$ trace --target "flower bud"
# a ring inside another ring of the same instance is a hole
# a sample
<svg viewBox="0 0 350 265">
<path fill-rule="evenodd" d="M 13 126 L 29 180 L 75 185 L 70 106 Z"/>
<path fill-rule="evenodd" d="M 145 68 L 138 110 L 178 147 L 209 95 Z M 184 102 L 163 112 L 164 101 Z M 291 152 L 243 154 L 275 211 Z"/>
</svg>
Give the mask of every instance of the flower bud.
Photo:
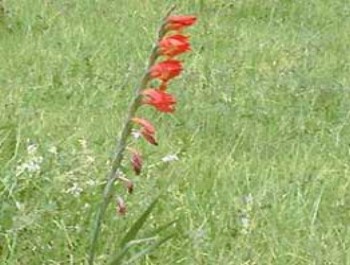
<svg viewBox="0 0 350 265">
<path fill-rule="evenodd" d="M 132 148 L 128 147 L 127 149 L 131 152 L 131 163 L 134 171 L 138 176 L 141 172 L 142 167 L 143 163 L 143 160 L 141 154 L 136 150 Z"/>
<path fill-rule="evenodd" d="M 126 214 L 127 210 L 125 202 L 123 199 L 124 198 L 118 197 L 116 202 L 117 206 L 117 212 L 118 214 L 123 216 L 124 215 Z"/>
</svg>

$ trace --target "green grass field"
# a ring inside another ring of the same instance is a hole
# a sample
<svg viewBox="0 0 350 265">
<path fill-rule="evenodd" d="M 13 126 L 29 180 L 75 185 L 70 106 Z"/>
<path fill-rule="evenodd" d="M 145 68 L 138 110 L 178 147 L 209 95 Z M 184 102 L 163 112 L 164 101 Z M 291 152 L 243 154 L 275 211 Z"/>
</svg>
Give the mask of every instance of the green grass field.
<svg viewBox="0 0 350 265">
<path fill-rule="evenodd" d="M 320 0 L 236 0 L 132 1 L 88 0 L 4 0 L 5 10 L 0 19 L 0 265 L 85 264 L 87 256 L 93 218 L 100 200 L 105 177 L 127 106 L 143 71 L 159 22 L 170 3 L 178 2 L 177 14 L 197 14 L 199 23 L 190 30 L 193 53 L 184 56 L 186 72 L 173 82 L 170 89 L 178 99 L 177 111 L 172 115 L 160 114 L 147 107 L 139 109 L 157 125 L 159 146 L 154 147 L 140 141 L 145 156 L 145 168 L 141 176 L 135 177 L 127 166 L 126 172 L 135 182 L 135 193 L 126 197 L 129 213 L 124 217 L 117 216 L 114 205 L 110 207 L 103 228 L 96 264 L 104 264 L 118 248 L 117 241 L 159 192 L 163 192 L 161 199 L 138 237 L 146 237 L 149 231 L 178 218 L 178 222 L 162 234 L 175 233 L 175 237 L 134 264 L 211 264 L 215 265 L 260 264 L 331 265 L 350 264 L 350 52 L 350 2 L 345 0 L 324 1 Z M 168 154 L 177 154 L 180 160 L 165 164 L 161 159 Z M 118 186 L 118 193 L 125 194 L 124 189 Z"/>
</svg>

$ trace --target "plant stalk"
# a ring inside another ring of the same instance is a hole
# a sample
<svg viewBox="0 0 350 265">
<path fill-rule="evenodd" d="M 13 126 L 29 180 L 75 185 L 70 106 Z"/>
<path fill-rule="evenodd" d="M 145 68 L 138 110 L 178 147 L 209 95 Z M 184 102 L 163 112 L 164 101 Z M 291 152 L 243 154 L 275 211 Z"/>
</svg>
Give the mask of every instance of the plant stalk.
<svg viewBox="0 0 350 265">
<path fill-rule="evenodd" d="M 114 195 L 114 184 L 117 179 L 118 181 L 118 173 L 117 173 L 123 159 L 124 152 L 127 145 L 127 141 L 131 133 L 132 127 L 132 120 L 141 104 L 142 96 L 141 94 L 142 90 L 146 89 L 149 81 L 150 81 L 149 70 L 155 63 L 158 57 L 158 43 L 164 36 L 166 32 L 165 26 L 167 17 L 170 15 L 175 8 L 174 4 L 169 10 L 164 18 L 161 26 L 158 31 L 158 38 L 152 49 L 145 72 L 138 87 L 135 88 L 135 95 L 129 106 L 126 120 L 123 126 L 122 132 L 115 151 L 115 156 L 112 162 L 112 167 L 107 176 L 107 181 L 104 189 L 102 202 L 98 208 L 92 232 L 92 239 L 89 252 L 88 263 L 90 265 L 94 264 L 95 255 L 102 223 L 105 213 Z"/>
</svg>

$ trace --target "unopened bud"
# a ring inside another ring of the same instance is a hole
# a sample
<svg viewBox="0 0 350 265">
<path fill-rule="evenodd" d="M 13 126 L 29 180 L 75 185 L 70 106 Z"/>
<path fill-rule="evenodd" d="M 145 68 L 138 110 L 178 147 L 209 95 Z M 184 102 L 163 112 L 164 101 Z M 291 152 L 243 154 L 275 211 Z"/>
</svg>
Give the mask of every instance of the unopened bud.
<svg viewBox="0 0 350 265">
<path fill-rule="evenodd" d="M 134 189 L 134 183 L 133 182 L 129 180 L 130 181 L 125 182 L 126 187 L 129 194 L 132 194 Z"/>
<path fill-rule="evenodd" d="M 154 135 L 155 134 L 152 134 L 145 130 L 141 130 L 141 133 L 144 138 L 147 141 L 152 144 L 157 146 L 158 144 L 158 143 L 155 138 Z"/>
<path fill-rule="evenodd" d="M 131 163 L 134 170 L 137 176 L 138 175 L 142 172 L 141 171 L 143 163 L 143 161 L 140 153 L 136 150 L 132 148 L 128 148 L 128 149 L 131 153 L 132 154 L 131 159 Z"/>
<path fill-rule="evenodd" d="M 121 176 L 117 178 L 121 181 L 122 181 L 125 186 L 126 187 L 129 194 L 133 193 L 134 187 L 134 183 L 130 180 L 127 178 L 123 176 Z"/>
<path fill-rule="evenodd" d="M 117 204 L 117 209 L 116 209 L 118 214 L 123 216 L 124 215 L 126 214 L 127 210 L 125 202 L 123 199 L 124 198 L 118 197 L 116 202 Z"/>
</svg>

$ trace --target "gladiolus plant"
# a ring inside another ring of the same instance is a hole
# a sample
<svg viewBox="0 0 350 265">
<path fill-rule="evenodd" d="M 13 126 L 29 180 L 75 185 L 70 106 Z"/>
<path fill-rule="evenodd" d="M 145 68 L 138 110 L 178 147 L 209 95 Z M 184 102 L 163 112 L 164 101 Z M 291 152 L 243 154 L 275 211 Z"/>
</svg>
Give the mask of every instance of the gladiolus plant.
<svg viewBox="0 0 350 265">
<path fill-rule="evenodd" d="M 124 157 L 125 149 L 129 151 L 131 166 L 136 175 L 142 174 L 142 164 L 143 166 L 142 152 L 134 146 L 130 146 L 128 139 L 130 138 L 133 129 L 138 129 L 141 136 L 149 143 L 153 145 L 158 145 L 156 138 L 156 128 L 147 118 L 136 116 L 138 109 L 150 106 L 156 111 L 164 113 L 174 113 L 177 102 L 174 96 L 168 92 L 169 84 L 174 78 L 179 76 L 183 70 L 183 63 L 179 60 L 176 57 L 191 50 L 188 36 L 183 35 L 182 31 L 196 22 L 196 16 L 176 15 L 170 15 L 172 8 L 165 18 L 158 32 L 158 37 L 151 52 L 145 73 L 135 91 L 135 96 L 130 104 L 125 123 L 122 129 L 121 134 L 112 163 L 112 168 L 107 177 L 107 182 L 104 191 L 102 203 L 97 212 L 95 225 L 93 229 L 93 235 L 91 247 L 89 255 L 89 264 L 92 265 L 94 261 L 95 252 L 103 218 L 108 206 L 113 199 L 116 203 L 117 212 L 121 215 L 127 214 L 127 204 L 122 196 L 115 196 L 115 187 L 113 184 L 117 181 L 122 182 L 130 194 L 134 189 L 133 182 L 120 173 L 120 167 Z M 158 80 L 158 88 L 150 87 L 150 82 L 154 79 Z"/>
</svg>

